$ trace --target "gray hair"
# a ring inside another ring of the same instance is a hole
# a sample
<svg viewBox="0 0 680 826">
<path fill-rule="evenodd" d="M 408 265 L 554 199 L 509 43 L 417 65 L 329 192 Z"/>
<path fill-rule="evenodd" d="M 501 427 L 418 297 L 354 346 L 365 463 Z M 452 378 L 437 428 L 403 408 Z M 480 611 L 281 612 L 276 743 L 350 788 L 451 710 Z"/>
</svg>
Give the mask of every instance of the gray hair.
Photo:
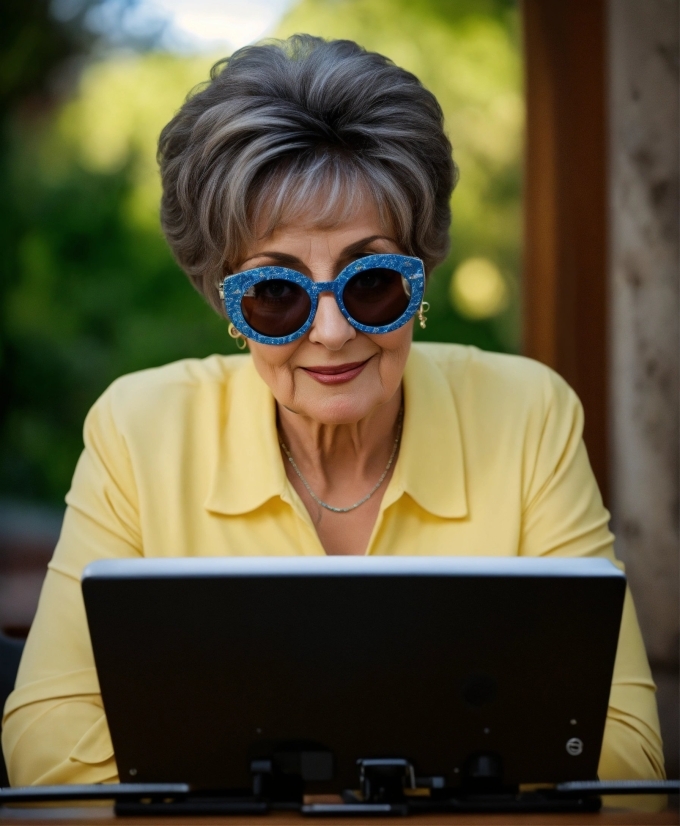
<svg viewBox="0 0 680 826">
<path fill-rule="evenodd" d="M 384 223 L 389 224 L 404 252 L 422 258 L 428 272 L 448 254 L 451 195 L 458 177 L 451 155 L 451 146 L 443 130 L 443 113 L 434 96 L 411 74 L 377 53 L 368 52 L 350 40 L 327 41 L 306 34 L 243 48 L 213 66 L 209 81 L 189 98 L 160 134 L 158 153 L 163 189 L 161 205 L 161 225 L 174 255 L 195 286 L 218 312 L 223 312 L 215 284 L 222 274 L 230 272 L 254 238 L 254 228 L 264 219 L 269 231 L 304 214 L 314 204 L 314 223 L 333 225 L 347 218 L 366 195 L 374 199 Z"/>
</svg>

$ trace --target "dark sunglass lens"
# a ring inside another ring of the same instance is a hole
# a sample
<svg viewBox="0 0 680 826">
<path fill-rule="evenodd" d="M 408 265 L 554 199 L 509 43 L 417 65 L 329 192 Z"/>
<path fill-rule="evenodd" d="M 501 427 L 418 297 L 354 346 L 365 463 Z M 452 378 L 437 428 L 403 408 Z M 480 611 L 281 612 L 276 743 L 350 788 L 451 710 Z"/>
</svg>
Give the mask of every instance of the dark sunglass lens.
<svg viewBox="0 0 680 826">
<path fill-rule="evenodd" d="M 311 300 L 309 294 L 299 285 L 283 279 L 273 279 L 260 282 L 252 286 L 241 298 L 241 310 L 249 326 L 262 335 L 275 338 L 287 336 L 299 330 L 308 319 L 311 309 Z"/>
<path fill-rule="evenodd" d="M 389 325 L 401 317 L 409 305 L 411 295 L 409 283 L 399 272 L 384 268 L 371 268 L 358 273 L 349 280 L 343 291 L 343 300 L 348 313 L 360 324 L 377 327 Z"/>
</svg>

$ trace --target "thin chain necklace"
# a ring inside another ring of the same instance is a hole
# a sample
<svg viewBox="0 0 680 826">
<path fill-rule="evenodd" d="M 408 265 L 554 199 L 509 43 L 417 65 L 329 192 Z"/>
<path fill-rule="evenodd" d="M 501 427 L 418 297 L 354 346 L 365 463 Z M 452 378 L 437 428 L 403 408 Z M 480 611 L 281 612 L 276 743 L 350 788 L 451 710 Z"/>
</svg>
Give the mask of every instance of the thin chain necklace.
<svg viewBox="0 0 680 826">
<path fill-rule="evenodd" d="M 383 483 L 391 467 L 398 449 L 402 431 L 403 419 L 403 403 L 399 412 L 397 433 L 391 453 L 386 467 L 379 479 L 369 493 L 355 503 L 347 507 L 341 508 L 335 507 L 323 501 L 314 493 L 309 484 L 295 462 L 289 450 L 280 437 L 280 445 L 289 462 L 300 479 L 309 494 L 316 503 L 322 507 L 335 513 L 347 513 L 359 507 L 370 499 Z"/>
</svg>

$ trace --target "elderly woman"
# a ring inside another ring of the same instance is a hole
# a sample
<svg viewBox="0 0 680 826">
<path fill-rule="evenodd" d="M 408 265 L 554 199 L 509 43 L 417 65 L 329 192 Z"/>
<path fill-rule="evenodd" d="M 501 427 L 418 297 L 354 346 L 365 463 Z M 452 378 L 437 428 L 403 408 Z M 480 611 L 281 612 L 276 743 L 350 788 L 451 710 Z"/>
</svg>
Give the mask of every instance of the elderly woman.
<svg viewBox="0 0 680 826">
<path fill-rule="evenodd" d="M 426 325 L 425 279 L 446 252 L 455 171 L 439 105 L 414 76 L 352 43 L 297 36 L 285 42 L 248 47 L 216 65 L 206 86 L 189 98 L 161 135 L 159 153 L 163 185 L 162 225 L 177 260 L 213 308 L 230 319 L 229 331 L 249 353 L 188 360 L 121 378 L 94 405 L 85 424 L 85 448 L 75 473 L 60 541 L 49 569 L 16 684 L 5 709 L 3 747 L 13 784 L 86 783 L 116 780 L 117 768 L 103 710 L 80 591 L 80 574 L 87 563 L 100 558 L 265 555 L 391 555 L 614 556 L 608 521 L 582 442 L 582 410 L 573 392 L 557 375 L 534 361 L 452 345 L 412 346 L 413 325 Z M 601 778 L 657 778 L 664 770 L 652 682 L 631 599 L 627 597 L 600 766 Z"/>
</svg>

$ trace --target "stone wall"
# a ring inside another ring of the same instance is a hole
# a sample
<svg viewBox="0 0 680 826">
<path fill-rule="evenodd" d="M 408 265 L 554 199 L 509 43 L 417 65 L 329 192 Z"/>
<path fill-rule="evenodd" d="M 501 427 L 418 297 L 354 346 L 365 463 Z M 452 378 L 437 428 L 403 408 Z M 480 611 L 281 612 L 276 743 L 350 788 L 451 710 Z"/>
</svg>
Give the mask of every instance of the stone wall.
<svg viewBox="0 0 680 826">
<path fill-rule="evenodd" d="M 678 379 L 680 356 L 679 254 L 679 137 L 678 122 L 679 78 L 678 57 L 680 5 L 677 0 L 609 0 L 610 178 L 610 322 L 611 498 L 618 553 L 625 562 L 656 681 L 669 774 L 678 775 L 679 531 L 679 392 Z"/>
</svg>

